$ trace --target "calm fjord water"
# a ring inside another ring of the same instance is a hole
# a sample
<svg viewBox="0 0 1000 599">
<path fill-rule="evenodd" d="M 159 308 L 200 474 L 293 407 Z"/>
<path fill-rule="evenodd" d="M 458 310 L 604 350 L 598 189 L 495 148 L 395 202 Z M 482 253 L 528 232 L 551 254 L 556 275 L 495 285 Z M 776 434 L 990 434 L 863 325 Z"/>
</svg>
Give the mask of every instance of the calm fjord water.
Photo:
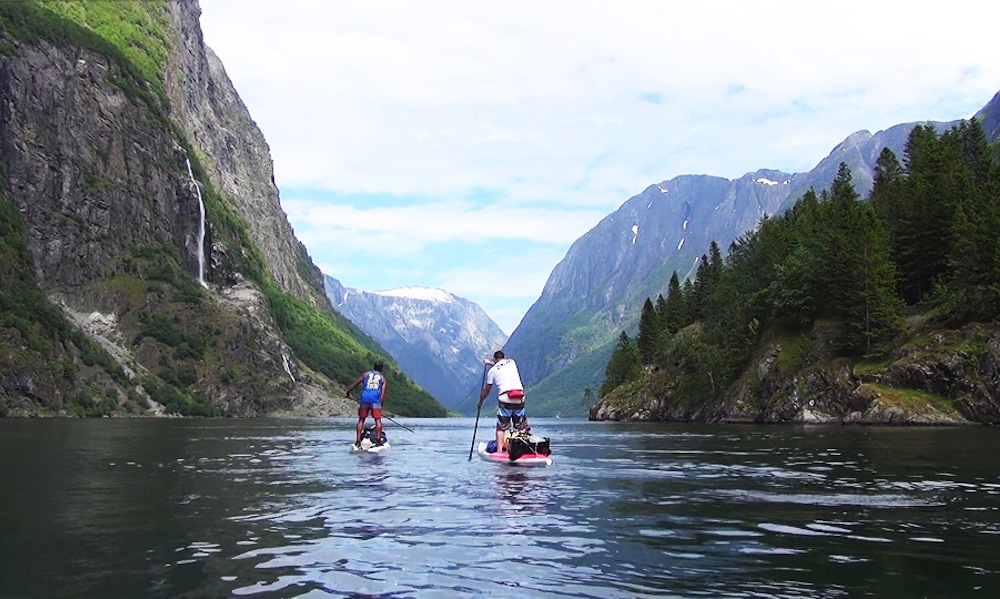
<svg viewBox="0 0 1000 599">
<path fill-rule="evenodd" d="M 550 468 L 520 469 L 469 459 L 473 419 L 397 419 L 413 433 L 386 422 L 392 449 L 385 455 L 350 454 L 354 423 L 349 420 L 139 420 L 0 420 L 0 597 L 446 597 L 479 596 L 534 597 L 998 597 L 1000 586 L 1000 431 L 992 428 L 904 428 L 646 425 L 534 419 L 534 432 L 552 437 L 554 463 Z M 491 435 L 490 417 L 479 421 L 478 440 Z"/>
</svg>

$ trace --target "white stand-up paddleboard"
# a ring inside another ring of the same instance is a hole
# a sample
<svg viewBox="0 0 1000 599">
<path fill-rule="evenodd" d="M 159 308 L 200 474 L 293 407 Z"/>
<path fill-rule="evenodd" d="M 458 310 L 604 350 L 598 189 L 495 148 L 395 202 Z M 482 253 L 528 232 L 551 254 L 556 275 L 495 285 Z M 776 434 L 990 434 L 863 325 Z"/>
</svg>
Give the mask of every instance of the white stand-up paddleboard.
<svg viewBox="0 0 1000 599">
<path fill-rule="evenodd" d="M 390 448 L 390 444 L 386 442 L 380 445 L 375 445 L 368 438 L 363 438 L 361 442 L 360 446 L 353 444 L 350 445 L 350 451 L 354 453 L 380 453 L 388 451 Z"/>
</svg>

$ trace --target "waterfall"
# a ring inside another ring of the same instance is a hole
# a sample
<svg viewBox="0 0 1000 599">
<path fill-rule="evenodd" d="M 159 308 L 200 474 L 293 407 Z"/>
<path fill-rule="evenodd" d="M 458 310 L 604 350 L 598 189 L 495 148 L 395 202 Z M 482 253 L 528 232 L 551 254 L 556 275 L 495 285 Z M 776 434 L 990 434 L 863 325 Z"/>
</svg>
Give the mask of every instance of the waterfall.
<svg viewBox="0 0 1000 599">
<path fill-rule="evenodd" d="M 283 366 L 285 371 L 289 376 L 292 382 L 293 383 L 297 383 L 290 369 L 289 359 L 288 356 L 282 353 Z"/>
<path fill-rule="evenodd" d="M 206 232 L 205 221 L 206 211 L 199 183 L 195 180 L 189 158 L 186 158 L 187 169 L 191 181 L 194 185 L 199 205 L 199 225 L 197 242 L 198 268 L 198 282 L 204 287 L 208 287 L 205 281 L 205 253 L 204 249 Z"/>
</svg>

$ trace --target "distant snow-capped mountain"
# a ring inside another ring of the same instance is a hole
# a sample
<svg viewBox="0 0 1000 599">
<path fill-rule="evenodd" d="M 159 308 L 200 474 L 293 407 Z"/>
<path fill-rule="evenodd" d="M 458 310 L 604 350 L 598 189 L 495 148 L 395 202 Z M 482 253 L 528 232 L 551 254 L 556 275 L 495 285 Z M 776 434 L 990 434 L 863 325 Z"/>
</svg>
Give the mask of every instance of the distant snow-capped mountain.
<svg viewBox="0 0 1000 599">
<path fill-rule="evenodd" d="M 481 384 L 483 360 L 506 343 L 508 337 L 491 318 L 476 304 L 440 289 L 421 287 L 411 287 L 375 292 L 346 288 L 337 279 L 324 275 L 326 293 L 335 309 L 384 347 L 405 373 L 445 406 L 458 411 L 469 412 L 470 396 Z"/>
</svg>

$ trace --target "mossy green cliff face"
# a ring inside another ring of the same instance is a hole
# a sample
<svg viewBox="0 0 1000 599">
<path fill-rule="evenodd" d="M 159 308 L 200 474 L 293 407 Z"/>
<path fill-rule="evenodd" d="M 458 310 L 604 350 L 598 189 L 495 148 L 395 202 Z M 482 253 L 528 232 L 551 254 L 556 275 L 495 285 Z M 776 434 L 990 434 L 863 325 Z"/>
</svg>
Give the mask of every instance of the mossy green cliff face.
<svg viewBox="0 0 1000 599">
<path fill-rule="evenodd" d="M 156 414 L 256 416 L 268 414 L 349 415 L 355 406 L 341 398 L 345 386 L 383 350 L 330 308 L 319 275 L 280 207 L 267 145 L 213 54 L 202 43 L 196 1 L 0 2 L 0 247 L 0 415 L 95 415 Z M 391 365 L 389 408 L 397 414 L 444 415 L 444 409 Z"/>
</svg>

